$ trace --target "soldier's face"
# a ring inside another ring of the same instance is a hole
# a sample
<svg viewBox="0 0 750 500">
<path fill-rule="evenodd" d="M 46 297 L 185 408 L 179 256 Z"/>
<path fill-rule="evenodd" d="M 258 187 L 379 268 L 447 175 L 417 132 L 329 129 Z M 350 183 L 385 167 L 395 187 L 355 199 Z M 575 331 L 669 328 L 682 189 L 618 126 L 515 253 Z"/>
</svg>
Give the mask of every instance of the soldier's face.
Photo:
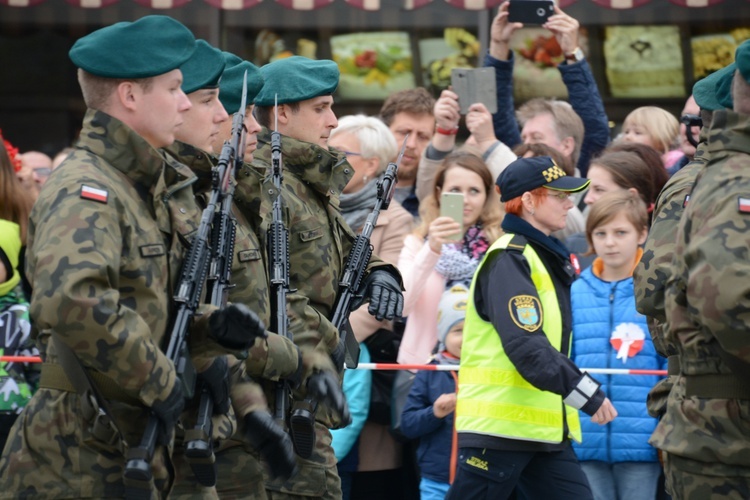
<svg viewBox="0 0 750 500">
<path fill-rule="evenodd" d="M 133 88 L 132 97 L 136 102 L 132 119 L 132 128 L 152 146 L 158 148 L 169 146 L 174 142 L 177 130 L 184 123 L 184 113 L 190 109 L 192 105 L 190 101 L 181 89 L 182 79 L 182 73 L 178 68 L 167 73 L 152 78 L 150 86 L 146 88 L 139 84 L 134 84 Z"/>
<path fill-rule="evenodd" d="M 188 97 L 192 105 L 191 109 L 184 114 L 184 122 L 178 129 L 176 133 L 176 139 L 210 153 L 217 153 L 221 147 L 220 140 L 221 125 L 228 120 L 228 116 L 219 98 L 219 89 L 200 89 L 189 94 Z"/>
<path fill-rule="evenodd" d="M 337 119 L 332 109 L 333 100 L 332 96 L 328 95 L 314 98 L 299 102 L 299 109 L 294 113 L 289 106 L 283 105 L 285 109 L 280 111 L 279 120 L 279 133 L 303 141 L 316 144 L 327 149 L 327 144 L 330 133 L 338 124 Z M 282 122 L 282 116 L 286 117 Z"/>
<path fill-rule="evenodd" d="M 246 109 L 244 120 L 244 124 L 246 129 L 244 160 L 247 163 L 251 162 L 254 158 L 253 154 L 257 147 L 257 134 L 261 129 L 260 125 L 253 114 L 254 105 L 248 105 Z"/>
</svg>

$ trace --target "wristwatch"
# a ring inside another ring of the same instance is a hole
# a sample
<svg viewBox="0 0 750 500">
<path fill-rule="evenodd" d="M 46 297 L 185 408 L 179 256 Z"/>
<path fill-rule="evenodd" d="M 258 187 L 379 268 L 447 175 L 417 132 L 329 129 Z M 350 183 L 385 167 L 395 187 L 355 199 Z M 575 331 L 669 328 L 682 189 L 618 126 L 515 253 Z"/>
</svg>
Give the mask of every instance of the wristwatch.
<svg viewBox="0 0 750 500">
<path fill-rule="evenodd" d="M 584 53 L 583 52 L 580 47 L 576 47 L 576 48 L 573 52 L 569 54 L 565 54 L 565 60 L 570 62 L 573 63 L 582 61 L 585 57 Z"/>
</svg>

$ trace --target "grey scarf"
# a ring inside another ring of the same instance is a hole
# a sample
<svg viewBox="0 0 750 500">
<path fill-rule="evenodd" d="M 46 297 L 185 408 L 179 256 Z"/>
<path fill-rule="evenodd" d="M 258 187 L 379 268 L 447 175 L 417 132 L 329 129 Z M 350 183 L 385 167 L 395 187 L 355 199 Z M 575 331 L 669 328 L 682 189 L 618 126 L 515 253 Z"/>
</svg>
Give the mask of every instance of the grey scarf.
<svg viewBox="0 0 750 500">
<path fill-rule="evenodd" d="M 341 193 L 340 198 L 340 207 L 342 212 L 342 216 L 353 231 L 358 233 L 364 225 L 368 215 L 371 213 L 377 199 L 377 177 L 368 183 L 360 190 L 353 193 Z"/>
</svg>

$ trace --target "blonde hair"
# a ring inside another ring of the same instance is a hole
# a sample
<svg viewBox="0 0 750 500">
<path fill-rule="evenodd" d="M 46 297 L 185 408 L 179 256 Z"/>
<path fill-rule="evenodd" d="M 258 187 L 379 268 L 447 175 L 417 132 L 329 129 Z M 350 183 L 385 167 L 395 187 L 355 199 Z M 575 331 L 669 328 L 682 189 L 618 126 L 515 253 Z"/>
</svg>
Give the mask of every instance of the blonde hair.
<svg viewBox="0 0 750 500">
<path fill-rule="evenodd" d="M 440 196 L 445 180 L 446 174 L 451 168 L 460 167 L 476 173 L 482 180 L 485 190 L 486 198 L 484 206 L 478 220 L 481 224 L 484 233 L 491 245 L 502 233 L 500 226 L 502 219 L 499 199 L 494 190 L 494 180 L 490 171 L 485 162 L 477 155 L 467 151 L 457 151 L 448 155 L 443 161 L 437 170 L 432 190 L 429 195 L 419 204 L 420 222 L 413 233 L 422 239 L 427 236 L 430 224 L 440 215 Z"/>
<path fill-rule="evenodd" d="M 635 228 L 639 233 L 648 229 L 649 223 L 649 217 L 646 205 L 639 195 L 630 191 L 618 191 L 604 194 L 592 204 L 586 222 L 586 238 L 589 248 L 587 255 L 592 255 L 595 253 L 593 244 L 592 235 L 595 229 L 611 221 L 620 213 L 624 213 L 627 219 Z"/>
<path fill-rule="evenodd" d="M 654 106 L 643 106 L 631 111 L 626 117 L 623 123 L 623 129 L 631 125 L 637 126 L 643 128 L 650 137 L 656 149 L 662 154 L 666 153 L 675 146 L 679 133 L 679 123 L 676 117 L 664 109 Z"/>
</svg>

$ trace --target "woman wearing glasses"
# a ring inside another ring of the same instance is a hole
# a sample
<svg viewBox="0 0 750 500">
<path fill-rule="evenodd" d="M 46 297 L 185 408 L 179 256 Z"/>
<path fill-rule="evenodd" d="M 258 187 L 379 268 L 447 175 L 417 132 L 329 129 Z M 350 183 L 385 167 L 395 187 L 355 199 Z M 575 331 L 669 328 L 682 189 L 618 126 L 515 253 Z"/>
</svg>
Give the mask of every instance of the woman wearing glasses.
<svg viewBox="0 0 750 500">
<path fill-rule="evenodd" d="M 616 411 L 595 380 L 579 370 L 569 357 L 572 324 L 569 288 L 577 275 L 568 251 L 551 233 L 565 227 L 567 212 L 575 205 L 569 196 L 586 188 L 588 180 L 569 176 L 548 156 L 516 159 L 499 175 L 497 183 L 506 213 L 501 226 L 505 233 L 491 246 L 476 273 L 472 283 L 464 328 L 456 418 L 458 438 L 458 472 L 446 499 L 473 498 L 506 499 L 516 487 L 522 498 L 564 498 L 592 499 L 591 490 L 571 446 L 571 439 L 581 440 L 578 409 L 589 415 L 594 423 L 605 424 L 615 418 Z"/>
</svg>

